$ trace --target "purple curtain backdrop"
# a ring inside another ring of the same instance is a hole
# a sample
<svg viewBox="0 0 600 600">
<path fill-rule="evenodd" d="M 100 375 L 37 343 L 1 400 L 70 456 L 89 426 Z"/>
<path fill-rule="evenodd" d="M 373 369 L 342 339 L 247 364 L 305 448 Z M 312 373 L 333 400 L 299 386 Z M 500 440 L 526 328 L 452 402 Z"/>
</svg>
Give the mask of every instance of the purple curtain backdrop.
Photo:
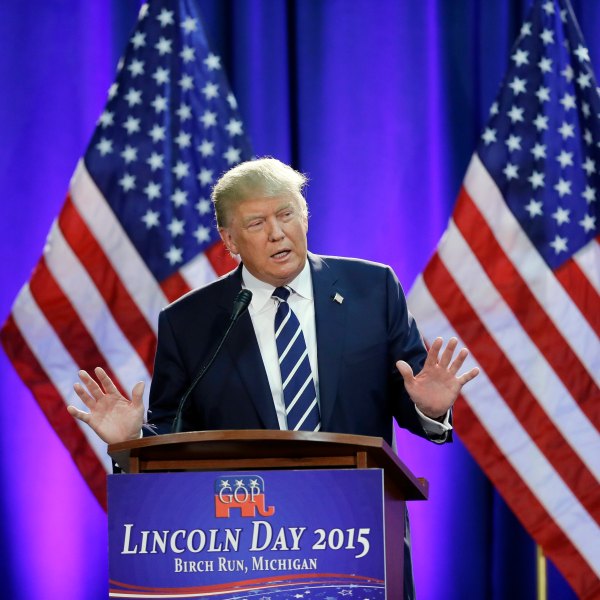
<svg viewBox="0 0 600 600">
<path fill-rule="evenodd" d="M 309 174 L 310 248 L 316 252 L 355 256 L 391 263 L 407 290 L 428 259 L 444 229 L 471 154 L 508 61 L 511 46 L 530 2 L 495 0 L 381 0 L 227 1 L 199 0 L 212 46 L 222 56 L 257 155 L 274 155 Z M 0 319 L 7 317 L 13 300 L 42 252 L 45 237 L 63 202 L 71 174 L 91 135 L 139 5 L 135 0 L 34 0 L 26 3 L 5 1 L 0 8 L 0 176 L 4 198 L 0 203 L 0 256 L 3 284 L 0 293 Z M 107 518 L 85 486 L 67 454 L 4 355 L 0 351 L 0 526 L 0 572 L 4 597 L 20 600 L 97 599 L 107 598 Z M 411 470 L 430 479 L 431 501 L 411 506 L 416 580 L 420 599 L 517 599 L 535 596 L 534 545 L 507 510 L 461 444 L 439 447 L 400 433 L 399 452 Z M 573 2 L 595 64 L 600 60 L 600 5 L 594 0 Z M 575 596 L 554 569 L 550 569 L 550 600 L 568 600 Z"/>
</svg>

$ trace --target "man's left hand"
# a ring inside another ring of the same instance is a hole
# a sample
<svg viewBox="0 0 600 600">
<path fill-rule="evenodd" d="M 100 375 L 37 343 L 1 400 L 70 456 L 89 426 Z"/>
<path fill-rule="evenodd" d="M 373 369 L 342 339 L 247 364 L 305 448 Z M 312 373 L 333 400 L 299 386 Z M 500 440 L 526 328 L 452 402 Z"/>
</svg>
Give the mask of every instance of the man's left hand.
<svg viewBox="0 0 600 600">
<path fill-rule="evenodd" d="M 457 377 L 457 373 L 469 354 L 466 348 L 461 349 L 456 358 L 452 360 L 453 355 L 458 343 L 457 338 L 451 338 L 440 356 L 440 351 L 443 345 L 443 338 L 436 338 L 431 346 L 422 370 L 415 377 L 411 365 L 401 360 L 395 364 L 403 378 L 406 390 L 413 401 L 422 413 L 433 419 L 437 419 L 445 415 L 455 402 L 463 386 L 478 375 L 479 369 L 475 368 Z"/>
</svg>

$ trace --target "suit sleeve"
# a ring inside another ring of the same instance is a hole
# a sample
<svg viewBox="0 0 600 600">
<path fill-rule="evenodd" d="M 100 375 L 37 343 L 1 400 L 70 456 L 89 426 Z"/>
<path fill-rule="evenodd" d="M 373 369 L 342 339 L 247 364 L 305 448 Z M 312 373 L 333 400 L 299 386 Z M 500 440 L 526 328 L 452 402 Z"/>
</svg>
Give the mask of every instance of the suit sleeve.
<svg viewBox="0 0 600 600">
<path fill-rule="evenodd" d="M 403 360 L 408 363 L 416 374 L 422 369 L 427 355 L 427 350 L 415 320 L 408 308 L 405 296 L 400 283 L 393 271 L 389 268 L 386 282 L 387 294 L 388 334 L 390 353 L 392 389 L 394 390 L 394 416 L 399 425 L 418 435 L 437 442 L 444 441 L 450 441 L 451 437 L 450 431 L 443 439 L 424 430 L 422 420 L 417 413 L 414 403 L 410 398 L 404 386 L 402 378 L 395 365 L 398 360 Z"/>
</svg>

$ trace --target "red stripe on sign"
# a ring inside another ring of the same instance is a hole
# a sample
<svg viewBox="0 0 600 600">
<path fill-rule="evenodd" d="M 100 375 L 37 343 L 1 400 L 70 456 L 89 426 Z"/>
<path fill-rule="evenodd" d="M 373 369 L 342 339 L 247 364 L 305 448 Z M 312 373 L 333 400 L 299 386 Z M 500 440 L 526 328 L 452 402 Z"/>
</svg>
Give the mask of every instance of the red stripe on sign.
<svg viewBox="0 0 600 600">
<path fill-rule="evenodd" d="M 69 300 L 52 276 L 42 256 L 30 280 L 30 287 L 31 293 L 37 304 L 62 343 L 80 369 L 92 372 L 95 367 L 102 367 L 113 381 L 121 393 L 126 397 L 128 396 L 123 387 L 109 366 L 105 358 Z"/>
<path fill-rule="evenodd" d="M 532 341 L 536 345 L 583 411 L 598 429 L 600 426 L 600 391 L 585 367 L 552 321 L 548 316 L 497 241 L 492 231 L 465 189 L 461 188 L 453 218 L 457 226 L 490 279 Z M 548 277 L 553 276 L 549 269 Z"/>
<path fill-rule="evenodd" d="M 178 271 L 176 272 L 160 283 L 160 287 L 170 303 L 173 302 L 188 292 L 192 289 Z"/>
<path fill-rule="evenodd" d="M 600 336 L 600 296 L 578 265 L 573 259 L 569 259 L 554 272 L 556 277 L 590 325 L 597 335 Z"/>
<path fill-rule="evenodd" d="M 5 350 L 16 371 L 25 384 L 31 391 L 50 424 L 54 429 L 71 456 L 75 464 L 101 506 L 106 510 L 107 505 L 106 494 L 106 471 L 73 418 L 67 413 L 65 401 L 51 381 L 24 339 L 13 317 L 9 316 L 0 333 L 0 337 Z"/>
<path fill-rule="evenodd" d="M 112 264 L 83 220 L 68 195 L 64 206 L 59 216 L 59 224 L 64 237 L 98 289 L 118 326 L 143 361 L 149 373 L 152 373 L 154 356 L 156 347 L 156 335 L 141 312 L 115 271 Z"/>
<path fill-rule="evenodd" d="M 206 250 L 205 254 L 211 265 L 218 276 L 224 275 L 236 268 L 239 264 L 231 255 L 221 241 L 217 241 Z"/>
<path fill-rule="evenodd" d="M 465 400 L 461 397 L 454 405 L 455 425 L 459 437 L 524 526 L 540 543 L 546 555 L 560 570 L 580 598 L 588 600 L 600 597 L 600 581 L 577 549 L 544 508 L 506 458 Z"/>
<path fill-rule="evenodd" d="M 589 513 L 596 521 L 600 523 L 600 496 L 596 493 L 597 483 L 595 478 L 548 416 L 485 327 L 467 299 L 462 293 L 437 254 L 432 257 L 423 274 L 423 278 L 430 292 L 456 332 L 470 350 L 506 403 L 540 449 Z"/>
</svg>

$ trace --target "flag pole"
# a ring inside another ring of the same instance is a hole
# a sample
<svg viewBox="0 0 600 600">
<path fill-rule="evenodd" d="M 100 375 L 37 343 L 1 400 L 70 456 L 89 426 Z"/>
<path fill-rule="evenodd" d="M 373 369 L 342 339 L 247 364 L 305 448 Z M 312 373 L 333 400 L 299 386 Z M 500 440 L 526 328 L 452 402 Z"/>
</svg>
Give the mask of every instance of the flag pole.
<svg viewBox="0 0 600 600">
<path fill-rule="evenodd" d="M 537 584 L 537 600 L 547 600 L 547 565 L 546 558 L 543 553 L 542 547 L 538 544 L 536 544 L 536 562 Z"/>
</svg>

